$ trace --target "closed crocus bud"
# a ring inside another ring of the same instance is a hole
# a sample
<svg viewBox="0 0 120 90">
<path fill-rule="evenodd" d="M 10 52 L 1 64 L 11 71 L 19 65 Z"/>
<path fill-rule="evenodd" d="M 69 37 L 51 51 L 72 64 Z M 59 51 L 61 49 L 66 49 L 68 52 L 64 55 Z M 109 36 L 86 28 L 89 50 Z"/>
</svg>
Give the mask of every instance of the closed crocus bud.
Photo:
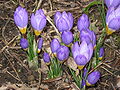
<svg viewBox="0 0 120 90">
<path fill-rule="evenodd" d="M 40 38 L 38 41 L 38 53 L 40 53 L 43 43 L 43 38 Z"/>
<path fill-rule="evenodd" d="M 88 16 L 86 14 L 82 14 L 82 16 L 78 19 L 77 26 L 77 27 L 79 31 L 88 29 L 90 25 L 90 22 Z"/>
<path fill-rule="evenodd" d="M 28 22 L 28 14 L 26 10 L 27 9 L 25 9 L 20 6 L 18 7 L 17 7 L 15 12 L 14 13 L 14 21 L 16 25 L 17 25 L 20 30 L 21 33 L 24 34 L 26 33 L 26 30 Z"/>
<path fill-rule="evenodd" d="M 28 43 L 27 39 L 23 38 L 21 38 L 20 41 L 20 45 L 23 49 L 27 49 L 28 47 Z"/>
<path fill-rule="evenodd" d="M 120 5 L 120 0 L 105 0 L 105 4 L 106 4 L 108 8 L 113 7 L 118 7 L 116 6 Z"/>
<path fill-rule="evenodd" d="M 103 60 L 102 59 L 104 55 L 104 48 L 102 46 L 99 51 L 99 60 Z"/>
<path fill-rule="evenodd" d="M 43 56 L 44 63 L 45 62 L 48 66 L 50 63 L 50 58 L 49 54 L 45 52 Z"/>
<path fill-rule="evenodd" d="M 81 82 L 81 88 L 85 87 L 86 86 L 86 82 L 87 81 L 83 80 Z"/>
<path fill-rule="evenodd" d="M 114 7 L 109 8 L 107 12 L 106 18 L 106 22 L 107 26 L 106 29 L 106 33 L 109 35 L 116 31 L 120 29 L 120 12 L 119 14 L 120 10 L 120 6 L 116 8 Z"/>
<path fill-rule="evenodd" d="M 57 56 L 58 60 L 62 62 L 62 61 L 67 59 L 69 55 L 70 51 L 69 51 L 68 47 L 61 45 L 59 49 L 57 51 Z"/>
<path fill-rule="evenodd" d="M 93 47 L 92 43 L 87 44 L 87 42 L 86 41 L 82 41 L 82 42 L 79 46 L 78 42 L 75 42 L 73 46 L 72 47 L 72 51 L 73 57 L 75 61 L 78 66 L 78 67 L 80 70 L 83 69 L 83 68 L 90 60 L 92 56 L 93 52 Z"/>
<path fill-rule="evenodd" d="M 44 13 L 42 9 L 38 9 L 40 10 L 37 10 L 35 14 L 33 13 L 32 12 L 31 20 L 31 24 L 34 29 L 34 32 L 36 36 L 40 35 L 41 33 L 41 32 L 46 25 L 46 15 L 45 17 Z"/>
<path fill-rule="evenodd" d="M 94 85 L 100 78 L 100 72 L 99 71 L 95 71 L 91 73 L 90 73 L 87 78 L 87 84 L 86 82 L 87 86 L 89 86 Z"/>
<path fill-rule="evenodd" d="M 67 45 L 69 45 L 73 40 L 73 36 L 72 32 L 68 31 L 64 31 L 63 33 L 62 31 L 61 39 L 62 37 L 62 42 Z"/>
<path fill-rule="evenodd" d="M 53 39 L 51 42 L 50 46 L 51 48 L 52 53 L 56 53 L 57 51 L 60 47 L 60 41 L 59 43 L 58 39 Z"/>
<path fill-rule="evenodd" d="M 57 12 L 55 13 L 54 17 L 54 21 L 56 26 L 60 33 L 61 32 L 71 30 L 71 29 L 73 26 L 73 17 L 71 13 L 70 12 L 66 13 L 65 10 L 63 13 Z"/>
<path fill-rule="evenodd" d="M 80 35 L 80 40 L 82 41 L 86 41 L 87 43 L 88 44 L 92 42 L 92 43 L 95 49 L 96 45 L 96 33 L 95 35 L 94 31 L 92 31 L 88 29 L 86 30 L 81 30 Z"/>
</svg>

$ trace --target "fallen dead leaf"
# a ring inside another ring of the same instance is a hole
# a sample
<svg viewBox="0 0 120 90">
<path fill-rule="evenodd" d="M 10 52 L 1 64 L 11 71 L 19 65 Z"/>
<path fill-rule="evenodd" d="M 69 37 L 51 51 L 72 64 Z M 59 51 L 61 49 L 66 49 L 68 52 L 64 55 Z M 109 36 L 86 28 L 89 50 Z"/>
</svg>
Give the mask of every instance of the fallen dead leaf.
<svg viewBox="0 0 120 90">
<path fill-rule="evenodd" d="M 72 57 L 69 57 L 66 63 L 67 63 L 68 67 L 69 67 L 75 71 L 77 71 L 77 65 Z"/>
</svg>

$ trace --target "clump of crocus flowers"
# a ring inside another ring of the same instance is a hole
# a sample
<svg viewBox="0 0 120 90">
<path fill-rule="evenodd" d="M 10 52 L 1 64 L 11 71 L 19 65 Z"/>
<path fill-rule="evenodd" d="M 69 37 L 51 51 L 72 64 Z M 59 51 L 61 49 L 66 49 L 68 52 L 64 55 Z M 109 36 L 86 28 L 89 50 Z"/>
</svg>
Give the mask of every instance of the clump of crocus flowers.
<svg viewBox="0 0 120 90">
<path fill-rule="evenodd" d="M 51 52 L 53 53 L 44 52 L 43 57 L 44 62 L 49 66 L 51 71 L 51 67 L 51 64 L 53 69 L 57 71 L 54 67 L 56 68 L 56 64 L 57 66 L 57 68 L 61 70 L 61 64 L 65 63 L 66 61 L 69 57 L 73 57 L 74 61 L 78 67 L 78 68 L 81 72 L 85 68 L 87 68 L 87 66 L 92 59 L 94 51 L 94 50 L 96 47 L 96 35 L 94 31 L 89 29 L 90 25 L 90 21 L 87 15 L 86 14 L 82 14 L 82 16 L 78 19 L 77 26 L 79 34 L 79 39 L 78 41 L 74 41 L 75 38 L 74 33 L 71 32 L 72 30 L 74 19 L 73 20 L 73 16 L 69 11 L 68 13 L 64 11 L 65 12 L 56 12 L 54 16 L 54 22 L 61 36 L 61 40 L 59 40 L 56 38 L 53 39 L 50 44 Z M 43 40 L 42 36 L 41 35 L 42 31 L 46 25 L 47 22 L 46 17 L 42 9 L 36 10 L 36 12 L 32 14 L 30 19 L 32 28 L 34 32 L 33 39 L 28 39 L 32 37 L 26 37 L 26 36 L 29 31 L 27 31 L 28 18 L 28 14 L 26 10 L 20 6 L 16 9 L 16 10 L 14 14 L 14 19 L 15 23 L 20 30 L 21 34 L 22 34 L 20 42 L 20 46 L 24 49 L 26 50 L 28 47 L 28 53 L 31 53 L 31 51 L 29 50 L 33 49 L 33 53 L 28 56 L 34 60 L 38 54 L 42 50 Z M 88 73 L 86 74 L 87 78 L 83 80 L 82 81 L 83 86 L 89 86 L 94 84 L 99 80 L 100 76 L 100 72 L 98 71 L 94 71 L 90 73 Z M 109 19 L 105 20 L 108 22 L 108 27 L 109 27 L 116 30 L 120 28 L 118 27 L 117 29 L 110 24 L 114 22 L 111 22 L 112 19 L 114 21 L 110 14 L 113 14 L 113 11 L 111 11 L 115 8 L 111 8 L 109 12 L 107 15 Z M 102 59 L 104 55 L 104 49 L 102 48 L 100 48 L 99 53 L 99 60 L 103 60 Z M 54 76 L 54 74 L 54 73 L 51 74 L 51 72 L 48 74 L 52 75 L 55 77 L 59 76 L 61 72 L 56 72 L 59 73 Z M 115 20 L 118 19 L 115 15 Z M 117 11 L 116 12 L 120 9 L 119 8 L 115 10 Z M 108 5 L 108 7 L 110 6 L 112 5 Z M 69 55 L 72 54 L 72 56 Z M 32 43 L 33 45 L 30 44 Z M 53 60 L 56 59 L 55 61 Z"/>
<path fill-rule="evenodd" d="M 35 36 L 30 33 L 30 30 L 29 32 L 27 25 L 28 27 L 28 13 L 26 9 L 21 7 L 20 5 L 19 7 L 17 7 L 14 13 L 14 21 L 16 25 L 19 29 L 22 35 L 21 34 L 20 46 L 25 50 L 28 52 L 28 58 L 29 66 L 30 68 L 35 67 L 39 66 L 38 65 L 38 53 L 40 53 L 42 46 L 43 42 L 43 38 L 40 35 L 43 29 L 46 25 L 46 16 L 45 16 L 43 11 L 42 9 L 36 10 L 35 15 L 33 12 L 30 19 L 31 21 L 31 25 L 32 25 Z"/>
</svg>

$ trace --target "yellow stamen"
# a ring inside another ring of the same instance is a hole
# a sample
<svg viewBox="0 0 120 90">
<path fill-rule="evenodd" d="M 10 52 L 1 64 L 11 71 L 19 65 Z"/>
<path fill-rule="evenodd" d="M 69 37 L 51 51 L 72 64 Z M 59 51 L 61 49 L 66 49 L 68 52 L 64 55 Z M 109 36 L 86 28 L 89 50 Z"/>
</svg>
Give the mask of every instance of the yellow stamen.
<svg viewBox="0 0 120 90">
<path fill-rule="evenodd" d="M 116 31 L 109 28 L 108 27 L 107 25 L 106 27 L 106 31 L 107 35 L 109 35 L 113 33 L 114 32 Z"/>
<path fill-rule="evenodd" d="M 40 53 L 40 51 L 42 50 L 38 49 L 38 53 Z"/>
<path fill-rule="evenodd" d="M 35 35 L 38 36 L 40 35 L 42 31 L 34 30 Z"/>
<path fill-rule="evenodd" d="M 47 63 L 46 64 L 46 65 L 50 65 L 50 62 L 49 62 Z"/>
<path fill-rule="evenodd" d="M 102 60 L 103 57 L 99 57 L 99 60 Z"/>
<path fill-rule="evenodd" d="M 92 86 L 87 80 L 86 83 L 87 86 Z"/>
<path fill-rule="evenodd" d="M 29 49 L 27 48 L 23 50 L 27 51 Z"/>
<path fill-rule="evenodd" d="M 26 27 L 24 28 L 20 28 L 20 32 L 23 34 L 26 34 Z"/>
<path fill-rule="evenodd" d="M 56 53 L 52 53 L 52 57 L 57 57 Z"/>
<path fill-rule="evenodd" d="M 84 68 L 84 65 L 78 65 L 78 69 L 81 70 Z"/>
<path fill-rule="evenodd" d="M 72 46 L 72 43 L 71 42 L 70 44 L 65 46 L 70 47 Z"/>
<path fill-rule="evenodd" d="M 95 51 L 96 46 L 95 44 L 94 49 Z"/>
</svg>

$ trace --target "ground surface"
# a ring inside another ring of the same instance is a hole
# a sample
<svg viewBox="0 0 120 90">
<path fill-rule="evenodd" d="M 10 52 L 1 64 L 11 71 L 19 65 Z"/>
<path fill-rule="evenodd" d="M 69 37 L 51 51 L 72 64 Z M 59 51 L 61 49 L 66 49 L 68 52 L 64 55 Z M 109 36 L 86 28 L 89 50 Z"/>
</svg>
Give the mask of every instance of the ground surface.
<svg viewBox="0 0 120 90">
<path fill-rule="evenodd" d="M 71 76 L 65 73 L 63 76 L 53 80 L 45 81 L 43 80 L 46 78 L 46 74 L 42 72 L 42 80 L 41 85 L 38 76 L 39 73 L 31 70 L 28 67 L 26 59 L 27 59 L 26 54 L 26 52 L 20 48 L 19 42 L 20 38 L 20 33 L 13 20 L 13 14 L 15 10 L 15 9 L 19 4 L 27 9 L 30 14 L 28 15 L 30 15 L 35 8 L 41 8 L 45 10 L 46 10 L 48 16 L 53 19 L 53 16 L 56 11 L 56 10 L 63 11 L 68 11 L 72 13 L 74 17 L 74 24 L 73 31 L 76 30 L 76 25 L 77 19 L 81 16 L 82 12 L 82 9 L 88 5 L 92 0 L 0 0 L 0 90 L 6 90 L 6 88 L 14 90 L 18 90 L 18 88 L 21 90 L 36 90 L 40 89 L 51 90 L 77 90 L 76 86 L 73 81 L 67 76 Z M 90 90 L 119 90 L 118 86 L 118 82 L 120 85 L 120 36 L 120 32 L 117 32 L 110 36 L 107 36 L 105 42 L 104 41 L 105 53 L 105 57 L 103 61 L 104 63 L 100 66 L 98 67 L 101 74 L 102 75 L 100 81 L 93 87 L 87 88 Z M 92 25 L 98 27 L 94 30 L 98 36 L 102 29 L 101 24 L 100 15 L 98 11 L 96 6 L 92 7 L 91 7 L 88 14 L 90 18 Z M 51 38 L 57 37 L 55 33 L 55 31 L 52 25 L 48 22 L 48 23 L 44 30 L 43 35 L 45 36 L 44 40 L 46 40 L 45 45 L 47 49 L 49 42 L 47 42 L 49 38 L 53 39 Z M 39 60 L 43 59 L 42 58 L 42 52 L 39 56 Z"/>
</svg>

